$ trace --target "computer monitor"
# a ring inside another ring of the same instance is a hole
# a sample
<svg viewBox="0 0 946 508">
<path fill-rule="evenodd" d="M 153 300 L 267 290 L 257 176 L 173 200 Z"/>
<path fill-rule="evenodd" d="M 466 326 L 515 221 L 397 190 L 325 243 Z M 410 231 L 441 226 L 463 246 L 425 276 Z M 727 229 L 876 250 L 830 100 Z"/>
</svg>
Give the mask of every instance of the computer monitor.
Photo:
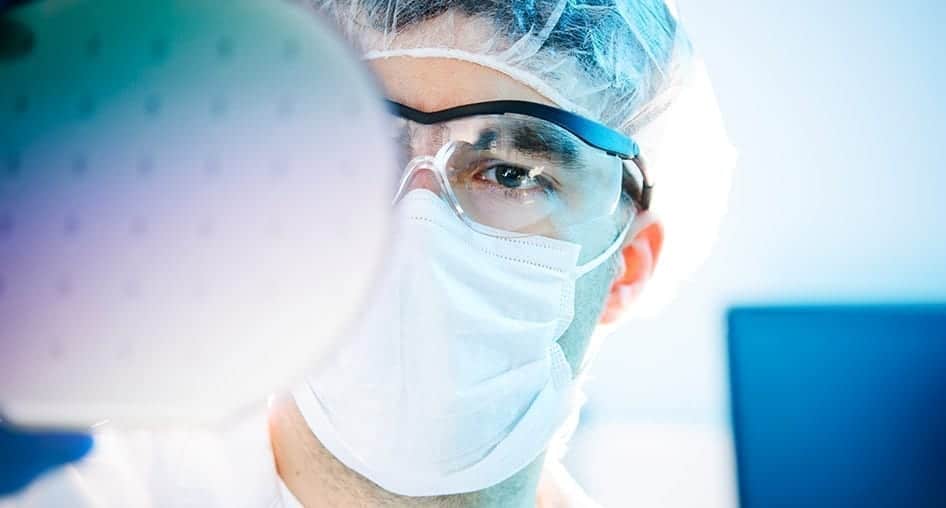
<svg viewBox="0 0 946 508">
<path fill-rule="evenodd" d="M 732 411 L 741 507 L 746 508 L 804 507 L 809 508 L 946 507 L 946 306 L 902 306 L 742 307 L 728 313 L 728 345 Z"/>
</svg>

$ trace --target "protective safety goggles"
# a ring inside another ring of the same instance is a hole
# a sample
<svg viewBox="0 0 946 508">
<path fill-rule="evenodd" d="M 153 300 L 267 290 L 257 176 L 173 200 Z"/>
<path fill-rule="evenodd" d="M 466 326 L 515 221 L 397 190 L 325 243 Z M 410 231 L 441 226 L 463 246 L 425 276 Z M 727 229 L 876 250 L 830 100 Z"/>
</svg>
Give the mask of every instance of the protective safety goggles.
<svg viewBox="0 0 946 508">
<path fill-rule="evenodd" d="M 507 100 L 476 103 L 428 113 L 388 100 L 396 143 L 402 152 L 405 170 L 395 197 L 395 202 L 408 191 L 418 171 L 425 169 L 435 174 L 444 197 L 468 225 L 484 233 L 517 236 L 537 235 L 571 240 L 578 226 L 609 221 L 622 229 L 637 210 L 645 210 L 649 207 L 652 188 L 637 144 L 630 138 L 606 126 L 558 108 L 532 102 Z"/>
</svg>

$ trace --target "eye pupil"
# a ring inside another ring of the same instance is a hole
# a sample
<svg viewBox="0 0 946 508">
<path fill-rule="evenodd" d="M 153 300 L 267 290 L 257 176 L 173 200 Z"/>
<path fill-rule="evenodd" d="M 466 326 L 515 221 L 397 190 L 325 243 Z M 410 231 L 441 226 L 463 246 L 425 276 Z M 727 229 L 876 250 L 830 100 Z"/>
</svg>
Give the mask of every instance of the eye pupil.
<svg viewBox="0 0 946 508">
<path fill-rule="evenodd" d="M 520 187 L 528 176 L 528 175 L 525 169 L 507 166 L 502 166 L 495 169 L 495 175 L 497 182 L 506 187 L 511 188 L 516 188 Z"/>
</svg>

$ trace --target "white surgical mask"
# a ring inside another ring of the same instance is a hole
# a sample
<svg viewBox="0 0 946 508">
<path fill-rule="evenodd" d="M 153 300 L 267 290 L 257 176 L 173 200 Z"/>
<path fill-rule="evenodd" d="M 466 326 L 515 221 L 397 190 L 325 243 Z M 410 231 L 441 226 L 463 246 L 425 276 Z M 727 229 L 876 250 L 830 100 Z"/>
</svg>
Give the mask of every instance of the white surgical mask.
<svg viewBox="0 0 946 508">
<path fill-rule="evenodd" d="M 395 239 L 386 274 L 361 323 L 328 362 L 293 393 L 297 403 L 312 432 L 339 461 L 392 493 L 410 496 L 433 496 L 481 490 L 507 479 L 537 458 L 572 411 L 574 395 L 572 372 L 557 341 L 573 320 L 575 280 L 610 256 L 621 242 L 585 265 L 577 266 L 581 245 L 542 237 L 503 238 L 472 231 L 435 193 L 420 189 L 408 192 L 395 207 Z"/>
</svg>

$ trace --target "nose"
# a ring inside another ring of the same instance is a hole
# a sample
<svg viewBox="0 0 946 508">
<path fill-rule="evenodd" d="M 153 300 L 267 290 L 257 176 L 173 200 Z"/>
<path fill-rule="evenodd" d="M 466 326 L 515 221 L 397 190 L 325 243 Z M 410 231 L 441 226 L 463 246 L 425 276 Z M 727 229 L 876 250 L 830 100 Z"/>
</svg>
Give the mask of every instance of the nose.
<svg viewBox="0 0 946 508">
<path fill-rule="evenodd" d="M 405 192 L 417 189 L 425 189 L 439 195 L 442 191 L 442 187 L 436 174 L 431 169 L 418 169 L 410 176 L 405 186 Z"/>
<path fill-rule="evenodd" d="M 418 167 L 416 166 L 412 169 L 408 169 L 404 179 L 394 200 L 395 203 L 412 190 L 423 189 L 427 190 L 439 196 L 444 197 L 444 190 L 440 179 L 433 169 L 426 167 Z"/>
</svg>

